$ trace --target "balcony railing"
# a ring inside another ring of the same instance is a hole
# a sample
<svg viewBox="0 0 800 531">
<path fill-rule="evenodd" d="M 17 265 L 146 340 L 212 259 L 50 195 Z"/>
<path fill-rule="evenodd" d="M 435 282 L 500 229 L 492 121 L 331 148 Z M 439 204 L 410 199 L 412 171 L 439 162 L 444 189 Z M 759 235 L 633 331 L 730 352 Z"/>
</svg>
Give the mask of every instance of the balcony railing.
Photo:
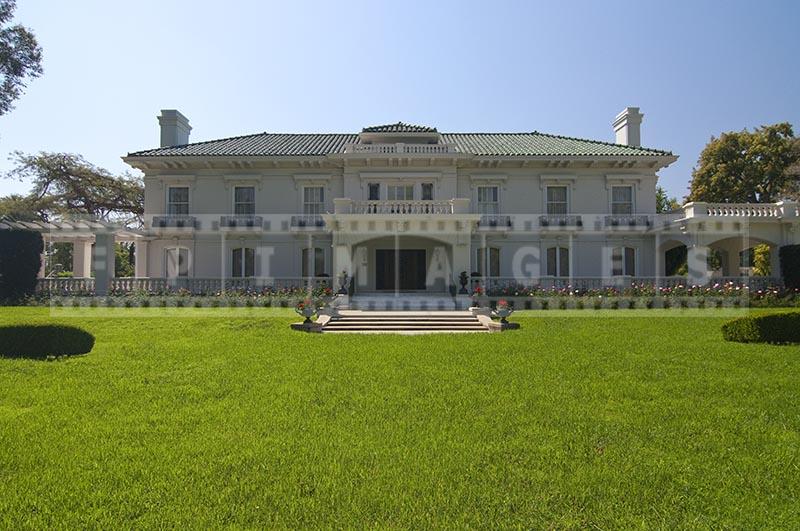
<svg viewBox="0 0 800 531">
<path fill-rule="evenodd" d="M 164 216 L 153 216 L 152 221 L 152 227 L 157 228 L 197 228 L 197 220 L 195 216 L 183 215 L 166 215 Z"/>
<path fill-rule="evenodd" d="M 324 220 L 321 215 L 296 215 L 291 217 L 291 227 L 296 228 L 324 228 L 325 224 Z"/>
<path fill-rule="evenodd" d="M 439 154 L 456 153 L 457 151 L 455 146 L 451 144 L 416 144 L 394 143 L 392 144 L 349 144 L 345 146 L 345 153 L 352 154 L 404 155 L 424 155 Z"/>
<path fill-rule="evenodd" d="M 604 217 L 604 223 L 606 227 L 648 227 L 652 226 L 652 220 L 650 216 L 646 215 L 609 215 Z"/>
<path fill-rule="evenodd" d="M 501 229 L 510 228 L 512 227 L 512 218 L 508 215 L 486 214 L 488 215 L 482 215 L 478 223 L 479 228 Z"/>
<path fill-rule="evenodd" d="M 224 228 L 261 228 L 263 225 L 263 219 L 261 216 L 249 215 L 229 215 L 229 216 L 220 216 L 220 226 Z"/>
<path fill-rule="evenodd" d="M 405 215 L 434 215 L 451 214 L 456 213 L 456 209 L 454 205 L 455 200 L 445 201 L 437 200 L 439 201 L 424 200 L 416 201 L 396 200 L 378 201 L 344 201 L 336 200 L 336 213 L 364 214 Z"/>
<path fill-rule="evenodd" d="M 579 215 L 543 215 L 539 217 L 539 225 L 542 227 L 557 227 L 574 228 L 583 226 L 582 217 Z"/>
</svg>

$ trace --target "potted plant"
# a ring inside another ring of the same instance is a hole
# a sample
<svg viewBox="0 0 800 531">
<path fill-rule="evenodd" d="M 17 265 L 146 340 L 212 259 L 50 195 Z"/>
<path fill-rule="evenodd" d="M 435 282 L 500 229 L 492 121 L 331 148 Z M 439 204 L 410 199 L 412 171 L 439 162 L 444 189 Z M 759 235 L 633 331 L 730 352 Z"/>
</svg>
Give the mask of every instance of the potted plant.
<svg viewBox="0 0 800 531">
<path fill-rule="evenodd" d="M 484 294 L 484 290 L 482 286 L 476 285 L 473 289 L 472 295 L 473 299 L 473 306 L 480 306 L 480 300 Z"/>
<path fill-rule="evenodd" d="M 459 276 L 459 282 L 461 286 L 461 288 L 459 292 L 459 294 L 468 294 L 466 287 L 469 281 L 468 275 L 467 275 L 466 271 L 462 271 Z"/>
<path fill-rule="evenodd" d="M 503 324 L 508 324 L 507 318 L 512 314 L 514 310 L 510 306 L 508 302 L 504 298 L 498 301 L 495 309 L 492 313 L 493 316 L 500 318 L 500 322 Z"/>
<path fill-rule="evenodd" d="M 315 304 L 313 300 L 308 298 L 298 302 L 295 308 L 296 313 L 297 313 L 305 318 L 304 324 L 312 324 L 311 318 L 317 313 L 318 309 L 317 304 Z"/>
</svg>

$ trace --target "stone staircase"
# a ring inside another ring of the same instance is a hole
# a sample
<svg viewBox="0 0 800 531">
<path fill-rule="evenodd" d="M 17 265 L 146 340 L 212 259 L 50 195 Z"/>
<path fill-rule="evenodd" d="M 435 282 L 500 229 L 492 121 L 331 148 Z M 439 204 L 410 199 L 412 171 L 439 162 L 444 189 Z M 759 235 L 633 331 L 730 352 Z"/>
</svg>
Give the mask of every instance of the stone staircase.
<svg viewBox="0 0 800 531">
<path fill-rule="evenodd" d="M 403 334 L 488 332 L 489 328 L 469 311 L 373 311 L 343 310 L 325 321 L 321 328 L 321 333 L 398 333 Z"/>
<path fill-rule="evenodd" d="M 404 293 L 398 296 L 391 294 L 368 293 L 355 295 L 349 299 L 349 309 L 369 311 L 441 311 L 466 310 L 469 302 L 462 308 L 457 307 L 458 302 L 451 295 L 437 294 L 413 293 Z"/>
</svg>

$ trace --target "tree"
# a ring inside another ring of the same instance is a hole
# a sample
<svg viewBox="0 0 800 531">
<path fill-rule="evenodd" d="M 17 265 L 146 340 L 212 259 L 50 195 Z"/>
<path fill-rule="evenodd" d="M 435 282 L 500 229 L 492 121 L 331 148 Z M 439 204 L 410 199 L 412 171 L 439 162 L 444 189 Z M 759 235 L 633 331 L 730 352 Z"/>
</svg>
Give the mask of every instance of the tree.
<svg viewBox="0 0 800 531">
<path fill-rule="evenodd" d="M 42 51 L 33 33 L 28 29 L 21 25 L 6 26 L 12 18 L 16 5 L 16 0 L 0 0 L 0 117 L 13 109 L 13 102 L 20 97 L 29 79 L 38 77 L 44 72 L 41 65 L 42 57 Z"/>
<path fill-rule="evenodd" d="M 16 210 L 20 216 L 33 215 L 42 221 L 79 215 L 86 215 L 96 219 L 119 222 L 129 225 L 141 225 L 144 207 L 144 190 L 141 178 L 130 175 L 115 176 L 106 170 L 95 166 L 78 155 L 66 153 L 51 153 L 43 152 L 33 155 L 15 152 L 11 159 L 16 161 L 16 167 L 7 174 L 5 178 L 13 178 L 23 181 L 32 181 L 33 188 L 27 197 L 11 196 L 0 198 L 0 209 Z"/>
<path fill-rule="evenodd" d="M 789 122 L 759 127 L 753 132 L 747 131 L 723 133 L 719 138 L 712 138 L 701 154 L 690 185 L 689 201 L 724 202 L 772 202 L 779 199 L 789 180 L 786 171 L 798 162 L 800 153 L 795 146 L 796 140 Z"/>
<path fill-rule="evenodd" d="M 681 205 L 676 197 L 668 197 L 666 190 L 660 186 L 657 186 L 656 191 L 656 205 L 657 213 L 664 213 L 679 209 Z"/>
</svg>

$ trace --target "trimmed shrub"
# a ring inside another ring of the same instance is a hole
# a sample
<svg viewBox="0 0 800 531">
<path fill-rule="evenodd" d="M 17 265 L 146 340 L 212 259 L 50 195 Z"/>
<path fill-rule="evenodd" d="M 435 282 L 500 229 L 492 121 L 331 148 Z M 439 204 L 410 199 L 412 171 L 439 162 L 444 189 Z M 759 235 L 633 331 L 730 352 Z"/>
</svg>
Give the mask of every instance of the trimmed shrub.
<svg viewBox="0 0 800 531">
<path fill-rule="evenodd" d="M 84 330 L 75 327 L 60 325 L 15 325 L 0 327 L 0 357 L 44 359 L 48 357 L 67 356 L 87 353 L 92 350 L 95 340 L 94 336 Z"/>
<path fill-rule="evenodd" d="M 789 245 L 783 246 L 779 249 L 779 254 L 782 278 L 786 287 L 792 289 L 800 289 L 800 245 Z"/>
<path fill-rule="evenodd" d="M 41 254 L 43 250 L 43 241 L 41 236 L 38 232 L 23 230 L 0 230 L 0 300 L 16 301 L 35 294 L 38 273 L 41 265 Z"/>
<path fill-rule="evenodd" d="M 722 331 L 724 339 L 730 341 L 749 343 L 753 342 L 768 343 L 800 343 L 800 312 L 787 313 L 744 317 L 735 319 L 723 324 Z"/>
</svg>

